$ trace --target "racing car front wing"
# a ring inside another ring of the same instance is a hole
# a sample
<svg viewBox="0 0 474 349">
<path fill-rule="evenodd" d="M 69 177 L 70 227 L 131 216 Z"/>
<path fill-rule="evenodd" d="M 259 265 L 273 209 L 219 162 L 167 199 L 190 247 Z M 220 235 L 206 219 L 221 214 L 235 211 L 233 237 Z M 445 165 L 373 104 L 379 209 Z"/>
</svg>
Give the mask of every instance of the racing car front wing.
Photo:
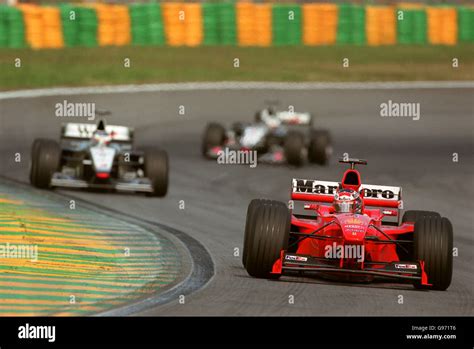
<svg viewBox="0 0 474 349">
<path fill-rule="evenodd" d="M 313 256 L 288 253 L 282 250 L 280 258 L 274 263 L 271 274 L 282 274 L 286 271 L 313 272 L 336 273 L 340 273 L 358 275 L 369 275 L 383 277 L 393 278 L 401 280 L 413 281 L 418 281 L 423 285 L 430 285 L 428 282 L 428 277 L 424 269 L 424 261 L 408 262 L 399 261 L 395 262 L 384 262 L 368 261 L 364 262 L 364 268 L 360 269 L 356 269 L 342 268 L 332 263 L 329 259 L 315 257 Z"/>
<path fill-rule="evenodd" d="M 108 189 L 120 191 L 143 192 L 153 192 L 153 188 L 151 183 L 148 178 L 141 178 L 130 181 L 119 181 L 113 180 L 106 182 L 100 183 L 90 182 L 80 179 L 73 178 L 65 176 L 60 173 L 55 173 L 52 177 L 50 185 L 53 187 L 86 188 L 103 189 Z"/>
</svg>

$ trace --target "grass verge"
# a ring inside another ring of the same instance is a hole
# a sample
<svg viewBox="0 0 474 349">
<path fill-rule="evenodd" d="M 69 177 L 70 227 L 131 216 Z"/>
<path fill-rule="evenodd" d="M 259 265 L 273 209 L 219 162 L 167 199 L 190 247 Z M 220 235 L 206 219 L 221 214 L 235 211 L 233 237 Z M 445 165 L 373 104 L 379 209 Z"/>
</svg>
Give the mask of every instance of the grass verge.
<svg viewBox="0 0 474 349">
<path fill-rule="evenodd" d="M 335 46 L 315 47 L 271 47 L 267 48 L 211 47 L 187 48 L 153 47 L 66 48 L 59 50 L 0 49 L 0 90 L 6 90 L 60 86 L 84 86 L 114 84 L 199 81 L 389 81 L 444 80 L 474 80 L 474 45 L 460 45 L 452 47 L 440 46 L 398 46 L 380 47 Z M 21 59 L 21 68 L 14 67 L 16 58 Z M 349 67 L 343 68 L 343 58 L 349 59 Z M 453 68 L 453 58 L 458 58 L 459 67 Z M 123 63 L 130 58 L 130 67 L 126 68 Z M 234 67 L 234 59 L 239 59 L 239 67 Z"/>
</svg>

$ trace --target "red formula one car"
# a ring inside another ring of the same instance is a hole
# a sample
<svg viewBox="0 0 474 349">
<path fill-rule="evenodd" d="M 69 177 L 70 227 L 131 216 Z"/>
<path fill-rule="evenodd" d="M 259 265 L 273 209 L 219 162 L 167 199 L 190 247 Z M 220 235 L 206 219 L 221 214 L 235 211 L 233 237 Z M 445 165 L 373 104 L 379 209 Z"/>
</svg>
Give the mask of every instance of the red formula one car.
<svg viewBox="0 0 474 349">
<path fill-rule="evenodd" d="M 343 175 L 341 183 L 315 180 L 293 179 L 290 206 L 282 202 L 260 199 L 252 200 L 247 210 L 243 256 L 243 263 L 248 273 L 253 277 L 275 279 L 285 273 L 304 272 L 316 272 L 320 275 L 349 282 L 371 282 L 376 276 L 411 283 L 417 288 L 446 290 L 451 283 L 453 238 L 452 225 L 448 219 L 435 212 L 427 211 L 406 211 L 400 223 L 400 211 L 403 206 L 400 187 L 362 184 L 360 173 L 355 168 L 356 164 L 367 164 L 365 160 L 349 159 L 339 161 L 352 165 Z M 304 202 L 304 209 L 311 211 L 309 215 L 293 214 L 294 207 L 300 201 Z"/>
</svg>

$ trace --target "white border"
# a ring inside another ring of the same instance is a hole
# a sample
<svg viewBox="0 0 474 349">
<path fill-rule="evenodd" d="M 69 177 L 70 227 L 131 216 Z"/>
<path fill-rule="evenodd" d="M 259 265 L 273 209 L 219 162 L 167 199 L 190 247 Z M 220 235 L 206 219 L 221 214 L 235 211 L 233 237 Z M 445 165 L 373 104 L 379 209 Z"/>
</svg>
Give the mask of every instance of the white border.
<svg viewBox="0 0 474 349">
<path fill-rule="evenodd" d="M 253 90 L 257 89 L 276 90 L 352 90 L 407 89 L 456 89 L 465 88 L 470 89 L 474 88 L 474 81 L 411 81 L 389 82 L 247 82 L 225 81 L 223 82 L 195 82 L 173 83 L 166 83 L 135 85 L 128 85 L 80 87 L 63 87 L 10 91 L 0 92 L 0 100 L 4 100 L 20 98 L 31 98 L 49 96 L 100 94 L 127 93 L 156 92 L 179 91 L 208 90 Z"/>
</svg>

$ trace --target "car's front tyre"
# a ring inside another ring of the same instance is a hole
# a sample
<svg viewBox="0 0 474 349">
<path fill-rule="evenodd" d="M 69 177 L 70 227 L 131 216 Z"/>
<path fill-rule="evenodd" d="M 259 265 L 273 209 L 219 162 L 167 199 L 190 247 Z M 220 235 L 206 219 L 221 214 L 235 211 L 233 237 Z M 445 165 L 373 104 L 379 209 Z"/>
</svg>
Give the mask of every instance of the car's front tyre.
<svg viewBox="0 0 474 349">
<path fill-rule="evenodd" d="M 59 145 L 56 141 L 48 139 L 36 139 L 33 143 L 31 153 L 30 181 L 32 185 L 38 188 L 45 189 L 49 188 L 51 183 L 51 179 L 54 173 L 59 169 L 61 156 L 61 150 Z"/>
<path fill-rule="evenodd" d="M 156 149 L 145 149 L 144 169 L 145 175 L 150 180 L 152 187 L 153 191 L 148 196 L 153 196 L 162 197 L 166 195 L 168 190 L 169 164 L 168 156 L 166 152 L 162 150 Z"/>
<path fill-rule="evenodd" d="M 424 216 L 415 221 L 414 232 L 414 258 L 424 262 L 424 269 L 428 276 L 428 282 L 432 286 L 425 286 L 420 283 L 416 283 L 414 287 L 421 288 L 427 288 L 437 290 L 445 290 L 449 287 L 452 278 L 453 258 L 452 252 L 453 248 L 453 231 L 451 222 L 446 217 L 428 216 Z"/>
<path fill-rule="evenodd" d="M 243 263 L 249 275 L 259 278 L 277 278 L 281 275 L 271 273 L 274 263 L 280 256 L 280 252 L 287 249 L 289 237 L 291 217 L 290 211 L 284 203 L 276 201 L 259 199 L 255 199 L 249 204 L 245 229 L 243 259 Z"/>
<path fill-rule="evenodd" d="M 402 218 L 402 223 L 409 222 L 415 222 L 419 219 L 425 217 L 440 217 L 442 216 L 438 213 L 433 211 L 410 210 L 406 210 Z"/>
</svg>

